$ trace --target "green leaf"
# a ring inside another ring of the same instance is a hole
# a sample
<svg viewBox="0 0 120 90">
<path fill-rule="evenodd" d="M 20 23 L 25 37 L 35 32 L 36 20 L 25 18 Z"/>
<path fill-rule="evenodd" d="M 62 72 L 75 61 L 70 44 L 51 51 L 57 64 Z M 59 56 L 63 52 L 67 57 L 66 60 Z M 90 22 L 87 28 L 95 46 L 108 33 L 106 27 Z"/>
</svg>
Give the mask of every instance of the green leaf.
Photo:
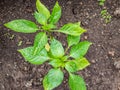
<svg viewBox="0 0 120 90">
<path fill-rule="evenodd" d="M 48 54 L 47 56 L 47 51 L 44 49 L 41 50 L 38 54 L 34 55 L 32 53 L 34 49 L 33 47 L 29 47 L 22 49 L 18 50 L 22 55 L 25 59 L 27 61 L 32 64 L 38 65 L 42 64 L 49 59 Z"/>
<path fill-rule="evenodd" d="M 70 23 L 66 24 L 57 32 L 59 32 L 64 33 L 69 35 L 78 36 L 85 32 L 86 32 L 86 30 L 79 26 L 77 22 L 77 24 L 75 23 L 76 24 Z"/>
<path fill-rule="evenodd" d="M 33 47 L 31 46 L 32 47 L 28 47 L 23 49 L 19 49 L 18 52 L 20 52 L 25 59 L 26 61 L 32 58 L 33 56 L 32 55 Z"/>
<path fill-rule="evenodd" d="M 65 69 L 69 72 L 76 72 L 78 68 L 78 67 L 74 61 L 72 60 L 73 61 L 68 61 L 65 65 Z"/>
<path fill-rule="evenodd" d="M 52 13 L 49 19 L 49 23 L 52 24 L 56 24 L 60 18 L 61 16 L 61 8 L 58 3 L 57 1 L 52 11 Z"/>
<path fill-rule="evenodd" d="M 48 73 L 44 78 L 43 82 L 44 90 L 51 90 L 58 86 L 62 83 L 63 79 L 64 76 L 62 71 L 59 69 L 51 69 Z"/>
<path fill-rule="evenodd" d="M 61 57 L 63 58 L 59 58 L 63 61 L 68 61 L 66 60 L 70 57 L 66 55 L 66 56 Z"/>
<path fill-rule="evenodd" d="M 80 36 L 74 36 L 68 35 L 67 37 L 68 47 L 70 47 L 70 46 L 78 44 L 80 40 Z"/>
<path fill-rule="evenodd" d="M 55 58 L 59 58 L 63 56 L 64 54 L 64 49 L 62 45 L 58 40 L 54 39 L 51 41 L 50 50 L 50 52 L 53 57 Z"/>
<path fill-rule="evenodd" d="M 34 55 L 40 52 L 41 50 L 42 48 L 43 50 L 43 46 L 44 48 L 47 43 L 47 39 L 48 40 L 47 36 L 45 32 L 41 32 L 37 34 L 34 41 L 34 49 L 33 53 Z"/>
<path fill-rule="evenodd" d="M 43 28 L 41 29 L 46 30 L 55 29 L 57 27 L 55 25 L 51 24 L 47 24 L 41 27 Z"/>
<path fill-rule="evenodd" d="M 51 60 L 49 64 L 53 66 L 54 68 L 58 68 L 59 67 L 64 66 L 64 61 L 63 61 L 59 59 L 54 59 L 52 60 Z"/>
<path fill-rule="evenodd" d="M 43 24 L 41 25 L 46 25 L 47 23 L 47 19 L 42 13 L 38 13 L 37 10 L 34 14 L 34 16 L 38 23 Z"/>
<path fill-rule="evenodd" d="M 50 16 L 50 13 L 48 9 L 39 1 L 41 0 L 37 0 L 36 3 L 36 7 L 39 13 L 46 17 L 47 20 Z"/>
<path fill-rule="evenodd" d="M 82 70 L 88 66 L 90 65 L 90 64 L 86 58 L 80 58 L 80 59 L 68 61 L 65 65 L 65 69 L 69 72 L 75 72 L 81 70 Z"/>
<path fill-rule="evenodd" d="M 71 90 L 87 90 L 85 83 L 83 78 L 77 75 L 71 74 L 70 73 L 69 80 L 69 86 Z"/>
<path fill-rule="evenodd" d="M 9 22 L 5 24 L 4 25 L 8 28 L 12 30 L 17 32 L 28 33 L 33 33 L 37 31 L 38 29 L 39 31 L 39 29 L 35 23 L 27 20 L 21 19 L 17 19 L 19 20 L 14 20 Z"/>
<path fill-rule="evenodd" d="M 79 70 L 83 70 L 85 68 L 90 65 L 90 64 L 86 58 L 81 58 L 73 61 L 76 63 L 77 67 L 77 72 Z"/>
<path fill-rule="evenodd" d="M 72 46 L 72 47 L 70 51 L 70 57 L 72 57 L 76 59 L 83 57 L 87 52 L 87 51 L 92 43 L 87 41 L 84 41 L 77 44 L 78 45 Z"/>
<path fill-rule="evenodd" d="M 48 58 L 47 51 L 44 49 L 42 49 L 39 54 L 35 55 L 34 58 L 33 58 L 27 62 L 30 62 L 31 64 L 40 65 L 47 61 L 48 61 L 49 57 Z"/>
</svg>

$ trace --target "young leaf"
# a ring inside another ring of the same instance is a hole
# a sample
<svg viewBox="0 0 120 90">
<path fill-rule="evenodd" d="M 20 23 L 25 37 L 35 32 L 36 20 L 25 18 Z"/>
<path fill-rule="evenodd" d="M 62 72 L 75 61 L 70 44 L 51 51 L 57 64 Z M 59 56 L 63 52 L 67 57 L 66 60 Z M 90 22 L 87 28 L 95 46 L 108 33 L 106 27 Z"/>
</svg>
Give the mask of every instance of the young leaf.
<svg viewBox="0 0 120 90">
<path fill-rule="evenodd" d="M 17 19 L 19 20 L 14 20 L 9 22 L 5 24 L 4 25 L 8 28 L 12 30 L 17 32 L 28 33 L 33 33 L 37 31 L 38 29 L 39 31 L 39 29 L 35 23 L 24 19 Z"/>
<path fill-rule="evenodd" d="M 24 57 L 26 61 L 32 58 L 33 56 L 32 55 L 33 47 L 31 46 L 32 47 L 28 47 L 23 49 L 19 49 L 18 52 L 20 52 L 23 57 Z"/>
<path fill-rule="evenodd" d="M 82 41 L 84 42 L 81 42 L 71 48 L 70 52 L 70 56 L 76 59 L 83 57 L 87 52 L 87 51 L 92 43 L 87 41 Z"/>
<path fill-rule="evenodd" d="M 47 54 L 47 51 L 43 48 L 40 52 L 39 54 L 38 52 L 38 54 L 34 56 L 35 57 L 27 61 L 30 62 L 31 64 L 40 65 L 44 63 L 44 62 L 48 61 L 49 58 Z"/>
<path fill-rule="evenodd" d="M 77 75 L 71 74 L 70 72 L 69 81 L 69 86 L 71 90 L 87 90 L 85 83 L 82 77 L 81 77 Z"/>
<path fill-rule="evenodd" d="M 68 47 L 70 47 L 70 46 L 78 44 L 80 40 L 80 36 L 74 36 L 68 35 L 67 37 Z"/>
<path fill-rule="evenodd" d="M 70 23 L 69 23 L 65 25 L 57 32 L 59 32 L 63 33 L 74 36 L 78 36 L 87 31 L 81 27 L 77 24 L 75 23 L 76 24 Z"/>
<path fill-rule="evenodd" d="M 48 9 L 39 1 L 41 0 L 37 0 L 36 3 L 36 7 L 39 13 L 46 17 L 46 21 L 50 16 L 50 13 Z"/>
<path fill-rule="evenodd" d="M 51 60 L 49 64 L 53 66 L 55 68 L 57 68 L 64 65 L 64 61 L 63 61 L 59 59 L 55 59 Z"/>
<path fill-rule="evenodd" d="M 51 69 L 45 77 L 44 76 L 43 85 L 45 90 L 51 90 L 58 86 L 62 83 L 63 79 L 64 76 L 62 71 L 59 69 Z"/>
<path fill-rule="evenodd" d="M 86 58 L 80 58 L 80 59 L 68 61 L 65 65 L 66 70 L 69 72 L 75 72 L 81 70 L 82 70 L 88 66 L 89 64 L 90 66 L 90 64 Z"/>
<path fill-rule="evenodd" d="M 51 24 L 47 24 L 43 26 L 42 25 L 42 29 L 46 30 L 55 29 L 57 27 L 55 25 Z"/>
<path fill-rule="evenodd" d="M 64 54 L 64 49 L 62 45 L 58 40 L 54 39 L 51 41 L 50 50 L 50 52 L 53 57 L 55 58 L 59 58 L 63 56 Z"/>
<path fill-rule="evenodd" d="M 50 46 L 48 42 L 45 46 L 45 48 L 47 51 L 48 53 L 50 49 Z"/>
<path fill-rule="evenodd" d="M 43 47 L 47 44 L 47 40 L 48 40 L 47 36 L 45 32 L 41 32 L 37 34 L 34 41 L 34 52 L 33 50 L 34 55 L 37 53 L 39 53 Z"/>
<path fill-rule="evenodd" d="M 82 70 L 88 66 L 90 65 L 90 64 L 86 58 L 81 58 L 77 60 L 75 60 L 75 62 L 78 67 L 77 71 L 78 70 Z"/>
<path fill-rule="evenodd" d="M 32 64 L 38 65 L 42 64 L 49 59 L 48 54 L 47 56 L 47 51 L 44 49 L 41 50 L 38 54 L 34 55 L 32 53 L 34 48 L 32 47 L 28 47 L 23 49 L 18 50 L 22 55 L 25 59 L 27 61 Z"/>
<path fill-rule="evenodd" d="M 67 61 L 68 58 L 70 58 L 66 55 L 67 56 L 64 56 L 60 59 L 63 61 Z"/>
<path fill-rule="evenodd" d="M 65 65 L 65 69 L 69 72 L 76 72 L 78 68 L 75 62 L 72 60 L 73 61 L 68 61 Z"/>
<path fill-rule="evenodd" d="M 40 23 L 42 25 L 46 25 L 47 23 L 47 19 L 42 13 L 38 13 L 37 10 L 34 14 L 34 16 L 38 23 Z"/>
<path fill-rule="evenodd" d="M 61 16 L 61 8 L 58 3 L 57 1 L 52 11 L 52 13 L 49 19 L 49 23 L 52 24 L 56 24 L 60 18 Z"/>
</svg>

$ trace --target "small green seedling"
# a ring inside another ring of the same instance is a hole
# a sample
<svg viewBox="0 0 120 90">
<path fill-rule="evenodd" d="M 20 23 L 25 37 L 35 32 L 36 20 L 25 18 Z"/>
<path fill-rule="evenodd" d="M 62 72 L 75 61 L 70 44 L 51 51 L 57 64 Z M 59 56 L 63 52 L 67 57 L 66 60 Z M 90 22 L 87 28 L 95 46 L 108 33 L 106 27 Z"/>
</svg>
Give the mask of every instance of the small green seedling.
<svg viewBox="0 0 120 90">
<path fill-rule="evenodd" d="M 110 22 L 112 17 L 106 9 L 105 9 L 101 11 L 101 15 L 104 20 L 105 18 L 105 22 L 108 23 Z"/>
<path fill-rule="evenodd" d="M 105 21 L 105 23 L 109 23 L 110 22 L 112 17 L 106 9 L 102 9 L 100 14 L 101 14 L 102 17 Z M 106 0 L 99 0 L 99 5 L 104 6 L 104 4 Z"/>
<path fill-rule="evenodd" d="M 36 5 L 37 11 L 35 11 L 34 16 L 37 22 L 42 25 L 37 25 L 33 22 L 28 20 L 22 19 L 14 20 L 5 24 L 6 27 L 11 29 L 14 31 L 24 33 L 33 33 L 37 31 L 41 31 L 35 36 L 34 45 L 23 49 L 17 50 L 20 52 L 27 62 L 28 62 L 35 65 L 40 65 L 46 62 L 52 66 L 53 67 L 44 78 L 43 80 L 43 84 L 44 90 L 52 90 L 57 87 L 62 83 L 64 76 L 63 70 L 66 69 L 69 74 L 69 78 L 68 82 L 71 90 L 86 90 L 86 86 L 84 81 L 82 77 L 74 73 L 80 70 L 82 70 L 88 66 L 90 64 L 86 58 L 84 57 L 87 52 L 87 51 L 92 43 L 87 41 L 81 41 L 80 43 L 80 35 L 87 31 L 81 27 L 79 22 L 77 23 L 69 23 L 64 25 L 60 28 L 58 29 L 56 25 L 61 16 L 61 8 L 57 1 L 52 11 L 52 13 L 38 0 L 36 1 Z M 61 43 L 52 36 L 51 35 L 52 32 L 59 32 L 63 33 L 67 35 L 67 40 L 68 46 L 64 51 L 64 49 Z M 69 54 L 67 54 L 68 50 L 70 51 Z"/>
<path fill-rule="evenodd" d="M 99 5 L 103 6 L 106 0 L 99 0 Z"/>
</svg>

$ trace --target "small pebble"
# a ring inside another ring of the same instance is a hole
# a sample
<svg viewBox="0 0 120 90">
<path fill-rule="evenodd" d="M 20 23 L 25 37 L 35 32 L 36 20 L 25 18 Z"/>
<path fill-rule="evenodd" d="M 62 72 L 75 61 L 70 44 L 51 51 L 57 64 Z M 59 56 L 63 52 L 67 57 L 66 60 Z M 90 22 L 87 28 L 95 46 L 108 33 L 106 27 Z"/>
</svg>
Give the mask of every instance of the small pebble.
<svg viewBox="0 0 120 90">
<path fill-rule="evenodd" d="M 114 56 L 115 55 L 115 51 L 109 51 L 108 54 L 112 56 Z"/>
<path fill-rule="evenodd" d="M 114 13 L 115 16 L 120 17 L 120 8 L 117 8 Z"/>
<path fill-rule="evenodd" d="M 91 60 L 91 63 L 95 63 L 95 60 Z"/>
<path fill-rule="evenodd" d="M 25 86 L 28 87 L 32 86 L 32 82 L 30 81 L 26 83 Z"/>
<path fill-rule="evenodd" d="M 84 36 L 85 39 L 88 39 L 88 36 Z"/>
<path fill-rule="evenodd" d="M 32 42 L 28 41 L 25 43 L 28 45 L 32 44 Z"/>
<path fill-rule="evenodd" d="M 24 70 L 27 71 L 29 69 L 26 67 L 24 67 Z"/>
<path fill-rule="evenodd" d="M 120 69 L 120 61 L 116 61 L 115 60 L 114 65 L 116 69 Z"/>
</svg>

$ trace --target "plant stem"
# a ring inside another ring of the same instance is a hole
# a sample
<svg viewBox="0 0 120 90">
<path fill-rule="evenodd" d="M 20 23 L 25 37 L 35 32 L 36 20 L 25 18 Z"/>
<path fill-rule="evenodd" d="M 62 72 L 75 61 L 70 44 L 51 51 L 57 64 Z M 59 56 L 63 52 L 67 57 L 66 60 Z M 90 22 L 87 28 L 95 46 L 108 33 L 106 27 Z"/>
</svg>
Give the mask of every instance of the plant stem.
<svg viewBox="0 0 120 90">
<path fill-rule="evenodd" d="M 70 47 L 68 46 L 65 50 L 65 55 Z"/>
</svg>

